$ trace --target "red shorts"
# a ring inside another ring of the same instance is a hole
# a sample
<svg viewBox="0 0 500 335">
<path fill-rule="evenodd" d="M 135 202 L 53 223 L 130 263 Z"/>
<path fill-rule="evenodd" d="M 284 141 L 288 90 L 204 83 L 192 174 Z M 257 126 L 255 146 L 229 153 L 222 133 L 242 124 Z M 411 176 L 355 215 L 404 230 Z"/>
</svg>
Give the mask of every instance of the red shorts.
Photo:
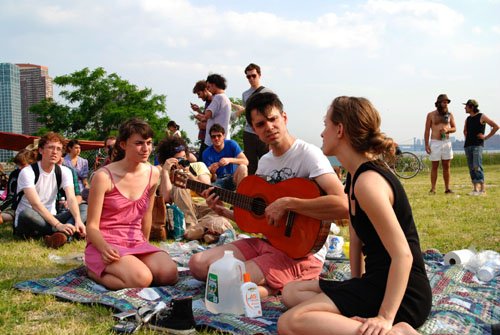
<svg viewBox="0 0 500 335">
<path fill-rule="evenodd" d="M 283 252 L 275 248 L 266 241 L 259 238 L 246 238 L 231 243 L 240 250 L 246 260 L 250 260 L 256 263 L 264 275 L 268 286 L 273 289 L 281 289 L 289 282 L 297 280 L 306 280 L 317 279 L 322 270 L 323 262 L 312 255 L 304 258 L 296 259 L 292 259 Z"/>
</svg>

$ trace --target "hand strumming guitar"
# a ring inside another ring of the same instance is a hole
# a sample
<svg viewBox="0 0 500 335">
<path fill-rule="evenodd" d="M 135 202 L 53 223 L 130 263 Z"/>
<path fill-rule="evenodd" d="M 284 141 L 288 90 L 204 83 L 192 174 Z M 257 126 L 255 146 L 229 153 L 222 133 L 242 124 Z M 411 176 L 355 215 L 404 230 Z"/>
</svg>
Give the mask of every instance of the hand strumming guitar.
<svg viewBox="0 0 500 335">
<path fill-rule="evenodd" d="M 229 219 L 234 220 L 234 215 L 233 211 L 225 207 L 223 203 L 220 199 L 218 195 L 214 192 L 215 188 L 211 187 L 201 192 L 201 194 L 206 200 L 207 205 L 218 214 L 218 215 L 223 216 Z"/>
</svg>

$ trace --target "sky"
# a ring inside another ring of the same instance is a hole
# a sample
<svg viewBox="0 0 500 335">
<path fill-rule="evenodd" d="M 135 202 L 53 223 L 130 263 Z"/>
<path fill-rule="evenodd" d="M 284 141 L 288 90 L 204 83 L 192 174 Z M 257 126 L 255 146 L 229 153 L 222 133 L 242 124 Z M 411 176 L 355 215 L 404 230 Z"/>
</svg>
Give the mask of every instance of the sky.
<svg viewBox="0 0 500 335">
<path fill-rule="evenodd" d="M 261 84 L 270 88 L 280 96 L 289 117 L 288 127 L 293 135 L 320 146 L 326 111 L 333 98 L 343 95 L 367 97 L 374 105 L 382 116 L 382 131 L 402 144 L 412 144 L 414 139 L 423 139 L 426 114 L 434 109 L 434 103 L 439 94 L 446 93 L 451 100 L 449 107 L 455 117 L 457 128 L 456 139 L 463 139 L 463 127 L 466 116 L 462 103 L 471 98 L 478 100 L 480 110 L 498 123 L 500 116 L 500 0 L 393 1 L 383 0 L 317 0 L 299 1 L 257 0 L 249 1 L 219 0 L 211 1 L 188 0 L 0 0 L 0 62 L 37 64 L 47 66 L 52 77 L 69 74 L 87 67 L 91 69 L 101 67 L 142 88 L 151 88 L 154 94 L 166 95 L 167 115 L 178 123 L 192 140 L 196 140 L 197 128 L 189 118 L 190 102 L 203 104 L 192 92 L 195 82 L 212 73 L 222 74 L 227 80 L 226 95 L 241 99 L 241 93 L 249 87 L 243 69 L 251 62 L 262 67 Z M 59 89 L 56 85 L 54 99 L 63 102 L 57 95 Z"/>
</svg>

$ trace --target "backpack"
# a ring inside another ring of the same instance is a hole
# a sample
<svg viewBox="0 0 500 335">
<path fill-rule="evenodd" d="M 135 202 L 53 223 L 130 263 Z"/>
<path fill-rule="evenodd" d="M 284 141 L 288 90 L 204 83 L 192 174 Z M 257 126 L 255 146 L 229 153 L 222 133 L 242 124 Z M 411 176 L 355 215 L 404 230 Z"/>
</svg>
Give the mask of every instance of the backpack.
<svg viewBox="0 0 500 335">
<path fill-rule="evenodd" d="M 14 210 L 16 210 L 21 200 L 24 195 L 24 191 L 22 189 L 20 192 L 16 193 L 13 197 L 11 208 Z M 57 189 L 59 190 L 61 186 L 62 180 L 62 171 L 60 166 L 56 164 L 55 167 L 55 172 L 57 185 Z M 35 175 L 34 185 L 35 183 L 35 186 L 39 178 L 40 172 L 38 164 L 38 162 L 36 162 L 32 164 L 31 165 Z M 16 184 L 16 188 L 14 189 L 14 193 L 17 189 L 17 178 L 15 182 Z"/>
</svg>

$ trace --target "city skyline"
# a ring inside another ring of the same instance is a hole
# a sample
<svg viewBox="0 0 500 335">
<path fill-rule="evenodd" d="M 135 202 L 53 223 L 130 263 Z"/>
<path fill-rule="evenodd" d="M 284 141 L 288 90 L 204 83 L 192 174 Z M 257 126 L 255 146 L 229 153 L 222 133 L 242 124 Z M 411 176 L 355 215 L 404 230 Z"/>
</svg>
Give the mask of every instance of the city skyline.
<svg viewBox="0 0 500 335">
<path fill-rule="evenodd" d="M 18 67 L 10 63 L 0 63 L 0 131 L 19 133 L 23 132 L 22 131 L 21 95 L 20 82 L 20 72 Z M 14 152 L 0 149 L 0 161 L 6 161 L 13 157 Z"/>
</svg>

